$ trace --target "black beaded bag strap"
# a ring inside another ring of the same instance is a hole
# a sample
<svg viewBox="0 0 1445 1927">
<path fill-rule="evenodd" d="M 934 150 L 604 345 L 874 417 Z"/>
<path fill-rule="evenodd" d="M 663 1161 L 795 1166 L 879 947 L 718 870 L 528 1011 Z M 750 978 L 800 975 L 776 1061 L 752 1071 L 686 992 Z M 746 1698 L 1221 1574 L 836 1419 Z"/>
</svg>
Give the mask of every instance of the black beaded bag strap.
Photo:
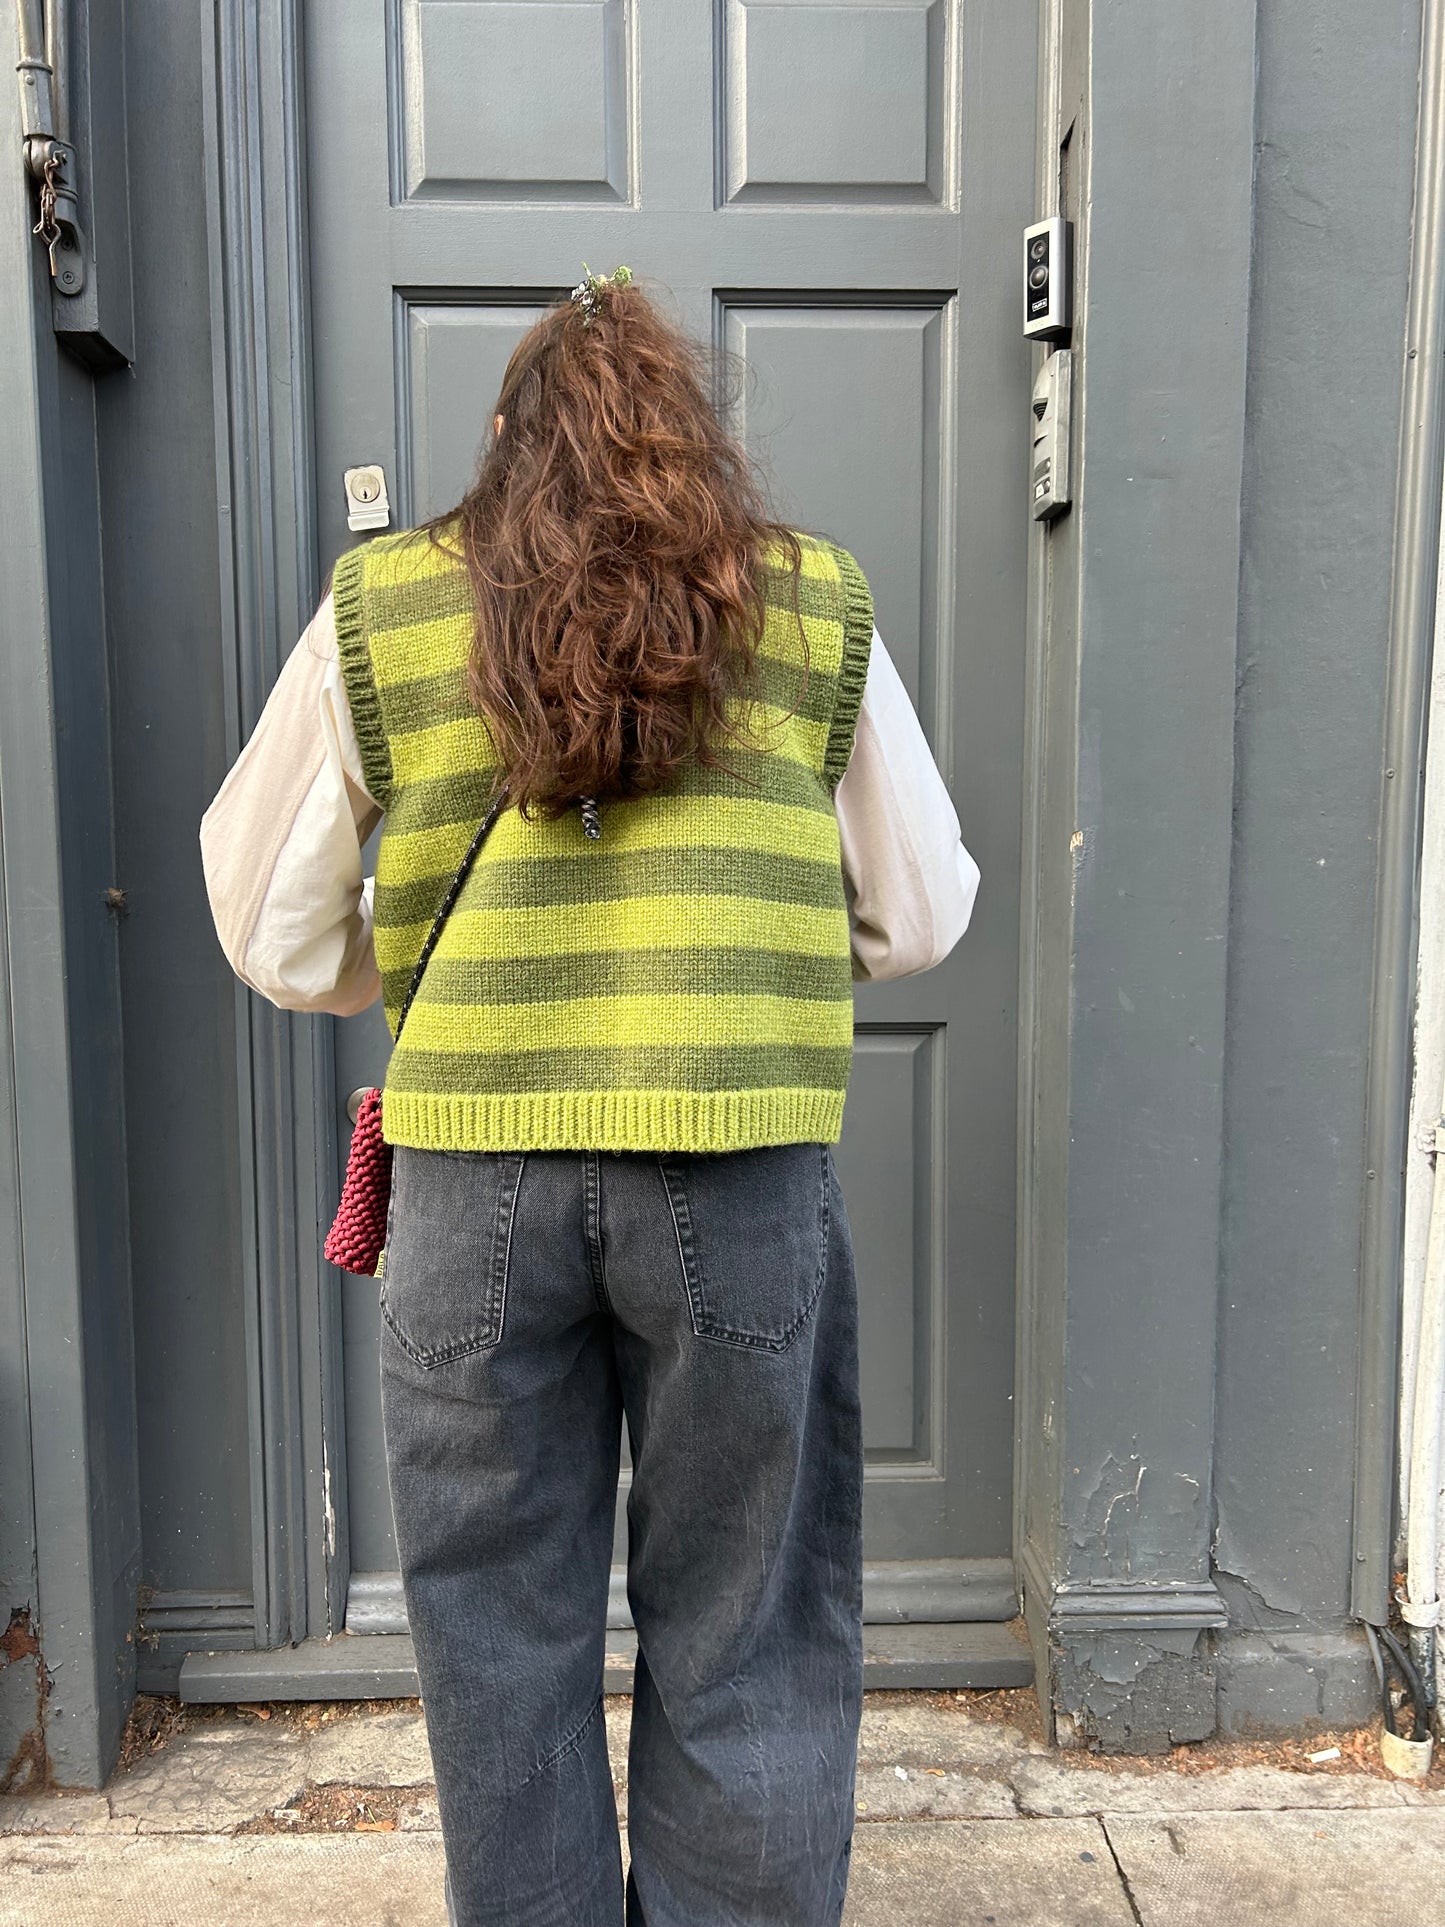
<svg viewBox="0 0 1445 1927">
<path fill-rule="evenodd" d="M 439 940 L 448 917 L 464 886 L 483 843 L 506 805 L 509 784 L 504 780 L 473 836 L 439 907 L 428 935 L 416 962 L 399 1016 L 394 1041 L 398 1039 L 423 977 L 427 965 Z M 600 835 L 600 816 L 594 798 L 580 798 L 585 832 L 593 840 Z"/>
<path fill-rule="evenodd" d="M 439 940 L 448 917 L 463 888 L 481 847 L 505 806 L 508 785 L 504 781 L 480 823 L 442 900 L 414 968 L 398 1020 L 395 1038 L 399 1039 L 404 1022 L 419 988 L 427 965 Z"/>
</svg>

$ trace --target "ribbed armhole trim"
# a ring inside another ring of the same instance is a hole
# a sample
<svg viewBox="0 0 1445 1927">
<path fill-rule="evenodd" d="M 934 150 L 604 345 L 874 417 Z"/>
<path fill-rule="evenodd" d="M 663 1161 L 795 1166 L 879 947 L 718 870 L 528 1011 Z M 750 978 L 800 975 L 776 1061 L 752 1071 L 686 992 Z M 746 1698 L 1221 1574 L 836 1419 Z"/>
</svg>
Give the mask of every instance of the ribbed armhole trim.
<svg viewBox="0 0 1445 1927">
<path fill-rule="evenodd" d="M 850 757 L 867 676 L 874 620 L 872 597 L 866 578 L 853 556 L 846 550 L 830 542 L 829 549 L 839 569 L 845 600 L 843 655 L 822 772 L 830 789 L 836 788 Z"/>
<path fill-rule="evenodd" d="M 372 667 L 363 617 L 363 572 L 366 549 L 361 545 L 339 558 L 333 571 L 332 589 L 340 668 L 350 707 L 368 792 L 384 810 L 389 804 L 394 779 L 389 748 Z"/>
</svg>

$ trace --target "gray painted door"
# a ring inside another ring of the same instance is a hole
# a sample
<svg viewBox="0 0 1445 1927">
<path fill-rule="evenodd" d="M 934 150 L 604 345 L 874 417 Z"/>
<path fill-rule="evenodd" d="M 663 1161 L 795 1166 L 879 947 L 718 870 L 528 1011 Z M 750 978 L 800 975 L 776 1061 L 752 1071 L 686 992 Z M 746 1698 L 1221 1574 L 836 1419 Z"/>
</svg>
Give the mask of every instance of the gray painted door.
<svg viewBox="0 0 1445 1927">
<path fill-rule="evenodd" d="M 746 360 L 741 423 L 785 511 L 853 548 L 873 583 L 880 631 L 912 694 L 985 877 L 972 930 L 946 964 L 918 978 L 858 989 L 856 1062 L 838 1158 L 859 1260 L 869 1471 L 867 1518 L 870 1617 L 984 1618 L 1010 1615 L 1016 1004 L 1028 366 L 1017 328 L 1016 237 L 1031 208 L 1035 10 L 1003 0 L 322 0 L 307 9 L 310 260 L 322 565 L 348 544 L 341 473 L 363 462 L 385 465 L 399 526 L 450 504 L 466 484 L 510 347 L 552 293 L 621 261 L 668 290 L 682 322 Z M 345 1278 L 346 1490 L 351 1566 L 348 1627 L 387 1630 L 403 1622 L 377 1416 L 375 1285 Z M 336 1026 L 338 1122 L 349 1090 L 381 1078 L 388 1036 L 375 1010 Z"/>
</svg>

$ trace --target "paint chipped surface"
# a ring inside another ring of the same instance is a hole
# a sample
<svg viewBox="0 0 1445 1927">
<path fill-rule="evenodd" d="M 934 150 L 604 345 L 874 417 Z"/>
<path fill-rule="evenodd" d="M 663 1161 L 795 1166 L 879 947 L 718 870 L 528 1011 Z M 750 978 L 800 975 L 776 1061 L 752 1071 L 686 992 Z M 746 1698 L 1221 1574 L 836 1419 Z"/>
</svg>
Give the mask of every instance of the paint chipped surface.
<svg viewBox="0 0 1445 1927">
<path fill-rule="evenodd" d="M 44 1788 L 49 1778 L 49 1764 L 45 1733 L 45 1707 L 50 1688 L 50 1676 L 44 1662 L 40 1637 L 33 1620 L 30 1604 L 12 1607 L 4 1634 L 0 1634 L 0 1666 L 5 1667 L 5 1689 L 15 1691 L 12 1681 L 19 1681 L 18 1694 L 24 1710 L 19 1717 L 25 1717 L 33 1695 L 34 1712 L 32 1722 L 22 1730 L 8 1758 L 0 1766 L 0 1794 L 12 1794 Z M 21 1672 L 12 1676 L 7 1669 L 18 1667 Z"/>
<path fill-rule="evenodd" d="M 1054 1706 L 1062 1717 L 1058 1722 L 1060 1741 L 1112 1754 L 1157 1755 L 1179 1745 L 1212 1738 L 1216 1730 L 1217 1687 L 1214 1655 L 1206 1635 L 1184 1630 L 1178 1633 L 1104 1634 L 1070 1638 L 1067 1647 L 1054 1645 L 1050 1657 Z"/>
</svg>

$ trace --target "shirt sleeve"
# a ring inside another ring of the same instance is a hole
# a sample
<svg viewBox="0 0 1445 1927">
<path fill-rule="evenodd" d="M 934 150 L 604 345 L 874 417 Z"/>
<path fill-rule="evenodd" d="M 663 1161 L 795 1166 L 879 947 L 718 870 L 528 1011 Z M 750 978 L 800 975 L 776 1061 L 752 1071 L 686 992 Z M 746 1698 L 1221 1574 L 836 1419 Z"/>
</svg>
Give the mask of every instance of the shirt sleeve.
<svg viewBox="0 0 1445 1927">
<path fill-rule="evenodd" d="M 359 747 L 337 660 L 334 610 L 328 594 L 281 671 L 248 743 L 201 821 L 200 842 L 207 890 L 220 944 L 237 976 L 280 1008 L 351 1015 L 374 1002 L 382 990 L 372 942 L 371 880 L 363 877 L 362 846 L 383 813 L 364 785 Z"/>
<path fill-rule="evenodd" d="M 925 971 L 945 959 L 969 925 L 980 879 L 979 867 L 962 841 L 958 816 L 905 687 L 875 628 L 872 638 L 868 672 L 851 756 L 834 794 L 849 911 L 855 980 L 880 981 Z"/>
</svg>

